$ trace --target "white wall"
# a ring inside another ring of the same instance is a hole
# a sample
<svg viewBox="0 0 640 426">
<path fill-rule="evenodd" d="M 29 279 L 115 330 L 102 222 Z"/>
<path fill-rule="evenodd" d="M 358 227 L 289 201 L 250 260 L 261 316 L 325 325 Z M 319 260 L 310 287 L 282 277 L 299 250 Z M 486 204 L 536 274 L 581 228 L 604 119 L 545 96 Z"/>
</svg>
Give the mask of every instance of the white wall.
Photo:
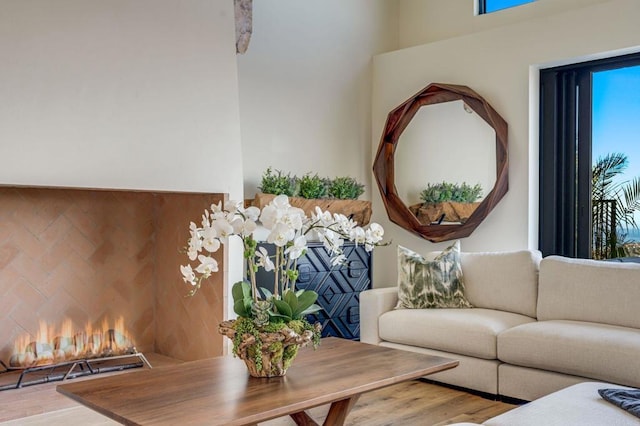
<svg viewBox="0 0 640 426">
<path fill-rule="evenodd" d="M 535 2 L 479 16 L 475 16 L 478 0 L 398 0 L 400 21 L 399 34 L 399 48 L 409 47 L 490 29 L 500 26 L 552 15 L 597 3 L 602 3 L 610 0 L 535 0 Z"/>
<path fill-rule="evenodd" d="M 367 191 L 362 198 L 369 199 L 371 192 L 371 72 L 373 55 L 397 48 L 397 6 L 395 0 L 260 0 L 254 2 L 252 39 L 247 53 L 238 57 L 245 191 L 245 197 L 252 197 L 257 190 L 263 172 L 269 167 L 299 175 L 310 172 L 329 177 L 350 175 L 366 185 Z"/>
<path fill-rule="evenodd" d="M 505 197 L 470 237 L 461 240 L 463 251 L 487 251 L 537 248 L 537 213 L 538 177 L 537 173 L 538 119 L 538 68 L 640 51 L 640 32 L 637 25 L 640 20 L 640 2 L 636 0 L 612 0 L 551 15 L 532 18 L 486 31 L 439 41 L 377 56 L 374 61 L 373 126 L 372 147 L 376 149 L 388 112 L 429 83 L 435 82 L 467 85 L 484 97 L 503 117 L 509 125 L 509 190 Z M 378 249 L 374 259 L 374 286 L 394 285 L 396 281 L 396 248 L 398 244 L 423 252 L 440 249 L 450 243 L 434 244 L 413 235 L 388 221 L 379 193 L 373 196 L 374 219 L 384 225 L 388 236 L 394 240 L 391 246 Z M 543 0 L 530 4 L 542 6 Z"/>
<path fill-rule="evenodd" d="M 75 0 L 2 0 L 0 7 L 0 184 L 227 192 L 237 198 L 242 198 L 242 172 L 233 1 L 187 0 L 113 0 L 97 1 Z"/>
<path fill-rule="evenodd" d="M 0 185 L 24 185 L 99 188 L 115 188 L 229 193 L 231 199 L 243 199 L 238 89 L 233 1 L 187 0 L 2 0 L 0 7 Z M 234 240 L 225 265 L 229 283 L 242 278 L 242 247 Z"/>
</svg>

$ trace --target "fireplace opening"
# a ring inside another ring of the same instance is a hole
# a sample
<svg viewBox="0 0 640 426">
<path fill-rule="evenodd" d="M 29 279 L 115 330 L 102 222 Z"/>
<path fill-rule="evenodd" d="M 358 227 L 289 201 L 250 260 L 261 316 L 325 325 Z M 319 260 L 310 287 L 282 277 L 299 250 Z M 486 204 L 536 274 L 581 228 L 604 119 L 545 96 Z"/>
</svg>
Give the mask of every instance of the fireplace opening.
<svg viewBox="0 0 640 426">
<path fill-rule="evenodd" d="M 0 390 L 15 389 L 20 387 L 83 376 L 146 366 L 152 368 L 142 353 L 137 351 L 129 332 L 125 329 L 123 316 L 112 323 L 105 319 L 98 328 L 89 323 L 81 329 L 74 329 L 72 319 L 66 319 L 59 328 L 40 320 L 39 329 L 35 336 L 26 334 L 15 339 L 13 352 L 7 362 L 0 360 L 0 366 L 4 369 L 0 373 Z"/>
<path fill-rule="evenodd" d="M 47 365 L 80 359 L 101 358 L 134 353 L 136 350 L 129 333 L 124 327 L 124 320 L 122 316 L 110 325 L 109 320 L 104 320 L 101 326 L 96 328 L 91 324 L 87 324 L 83 329 L 74 330 L 71 319 L 66 319 L 57 330 L 53 325 L 41 320 L 39 330 L 35 337 L 26 334 L 15 340 L 13 352 L 9 360 L 9 368 L 24 368 Z"/>
<path fill-rule="evenodd" d="M 98 189 L 15 187 L 0 185 L 0 361 L 1 383 L 9 377 L 27 372 L 29 376 L 50 371 L 52 366 L 71 368 L 71 375 L 103 369 L 106 363 L 97 359 L 110 358 L 108 364 L 139 364 L 140 358 L 135 353 L 143 353 L 155 363 L 156 355 L 184 361 L 222 355 L 224 348 L 222 338 L 214 330 L 223 318 L 227 294 L 227 283 L 222 273 L 213 279 L 200 298 L 187 298 L 179 267 L 185 256 L 180 252 L 189 237 L 188 223 L 204 209 L 227 198 L 225 194 L 207 193 Z M 124 318 L 125 333 L 114 323 L 120 317 Z M 225 252 L 221 252 L 218 261 L 223 269 Z M 60 375 L 55 372 L 41 380 L 48 381 Z M 43 320 L 58 327 L 52 330 L 50 325 L 42 325 Z M 103 327 L 104 318 L 114 322 Z M 115 357 L 135 355 L 122 361 Z M 71 326 L 64 325 L 67 318 L 71 319 Z"/>
</svg>

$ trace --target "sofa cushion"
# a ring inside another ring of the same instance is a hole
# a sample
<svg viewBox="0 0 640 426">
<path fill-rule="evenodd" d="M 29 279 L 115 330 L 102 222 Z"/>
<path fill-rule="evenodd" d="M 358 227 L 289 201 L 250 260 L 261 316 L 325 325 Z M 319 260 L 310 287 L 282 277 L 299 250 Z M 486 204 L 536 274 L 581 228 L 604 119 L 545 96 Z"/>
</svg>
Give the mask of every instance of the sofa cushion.
<svg viewBox="0 0 640 426">
<path fill-rule="evenodd" d="M 450 352 L 487 359 L 496 359 L 497 349 L 496 337 L 500 332 L 515 326 L 533 321 L 533 319 L 522 315 L 493 310 L 473 308 L 469 309 L 404 309 L 387 312 L 379 317 L 379 332 L 381 339 L 390 342 Z"/>
<path fill-rule="evenodd" d="M 520 366 L 535 368 L 602 380 L 633 386 L 640 386 L 640 330 L 603 324 L 561 320 L 553 320 L 524 324 L 502 332 L 498 337 L 498 358 L 504 362 Z"/>
<path fill-rule="evenodd" d="M 427 260 L 419 254 L 402 246 L 398 246 L 398 301 L 397 308 L 413 309 L 430 308 L 471 308 L 464 295 L 464 285 L 460 261 L 459 241 L 454 244 L 444 250 L 432 260 Z"/>
<path fill-rule="evenodd" d="M 618 263 L 580 259 L 571 259 L 558 256 L 551 256 L 541 260 L 537 315 L 539 320 L 567 320 L 584 321 L 629 327 L 640 328 L 640 264 Z"/>
<path fill-rule="evenodd" d="M 536 318 L 536 309 L 538 286 L 538 271 L 541 255 L 539 251 L 527 250 L 510 252 L 482 253 L 461 253 L 462 270 L 465 281 L 465 294 L 470 303 L 475 307 L 500 310 L 529 316 Z"/>
</svg>

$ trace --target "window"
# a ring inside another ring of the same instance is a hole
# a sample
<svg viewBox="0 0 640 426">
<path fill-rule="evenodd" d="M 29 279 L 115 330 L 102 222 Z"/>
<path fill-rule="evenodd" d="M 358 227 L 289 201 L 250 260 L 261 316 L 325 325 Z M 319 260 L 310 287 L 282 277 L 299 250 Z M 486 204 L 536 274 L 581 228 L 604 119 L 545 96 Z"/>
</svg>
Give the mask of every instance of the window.
<svg viewBox="0 0 640 426">
<path fill-rule="evenodd" d="M 509 8 L 533 2 L 534 0 L 478 0 L 478 6 L 479 14 L 483 14 L 490 13 Z"/>
<path fill-rule="evenodd" d="M 585 258 L 601 258 L 638 256 L 632 248 L 640 245 L 632 243 L 638 232 L 638 212 L 640 208 L 640 178 L 636 177 L 640 172 L 640 158 L 636 133 L 631 135 L 632 143 L 626 142 L 622 128 L 639 121 L 626 111 L 640 111 L 640 53 L 626 56 L 542 70 L 540 74 L 540 174 L 539 247 L 544 255 L 554 254 Z M 612 111 L 616 122 L 603 137 L 601 130 L 606 110 Z M 625 157 L 634 168 L 627 167 L 633 173 L 616 182 L 622 170 L 615 165 L 623 163 L 619 157 Z M 629 76 L 618 87 L 612 84 L 622 74 Z M 628 198 L 623 189 L 629 185 L 636 188 Z M 614 104 L 613 108 L 605 107 L 603 94 Z M 613 173 L 607 174 L 608 183 L 604 186 L 603 167 Z"/>
</svg>

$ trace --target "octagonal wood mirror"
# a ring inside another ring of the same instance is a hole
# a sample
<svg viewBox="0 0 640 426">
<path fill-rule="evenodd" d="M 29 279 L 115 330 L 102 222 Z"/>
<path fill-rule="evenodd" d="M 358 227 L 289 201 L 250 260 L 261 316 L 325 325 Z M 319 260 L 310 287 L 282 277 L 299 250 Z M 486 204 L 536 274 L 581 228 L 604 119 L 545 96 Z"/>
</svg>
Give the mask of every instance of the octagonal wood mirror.
<svg viewBox="0 0 640 426">
<path fill-rule="evenodd" d="M 507 123 L 481 96 L 467 86 L 432 83 L 389 113 L 373 165 L 374 175 L 390 220 L 407 230 L 432 242 L 445 241 L 469 236 L 504 196 L 508 189 L 508 156 Z M 428 203 L 409 205 L 418 199 L 421 187 L 445 181 L 454 181 L 453 175 L 472 185 L 482 181 L 483 192 L 481 199 L 454 220 L 442 220 L 448 216 L 444 213 L 434 220 L 434 207 Z"/>
</svg>

